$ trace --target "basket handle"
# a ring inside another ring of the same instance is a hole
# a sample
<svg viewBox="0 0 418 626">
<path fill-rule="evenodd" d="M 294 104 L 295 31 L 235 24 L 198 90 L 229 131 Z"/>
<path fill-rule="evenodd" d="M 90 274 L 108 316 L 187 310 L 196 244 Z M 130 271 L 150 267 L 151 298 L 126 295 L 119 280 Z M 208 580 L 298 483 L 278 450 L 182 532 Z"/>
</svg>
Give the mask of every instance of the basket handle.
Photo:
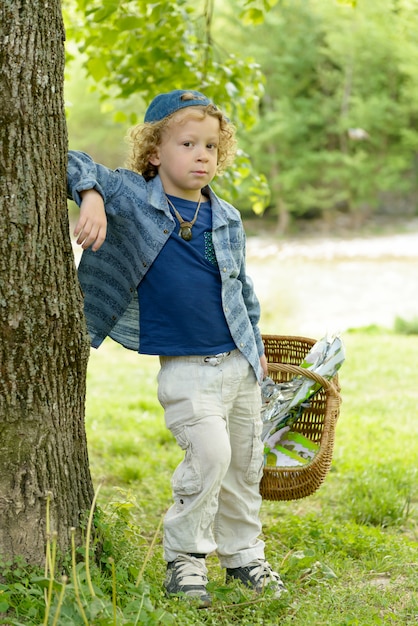
<svg viewBox="0 0 418 626">
<path fill-rule="evenodd" d="M 318 383 L 328 392 L 332 394 L 338 398 L 340 398 L 339 389 L 331 380 L 326 379 L 320 375 L 310 370 L 295 365 L 282 363 L 268 363 L 268 371 L 279 371 L 291 373 L 296 375 L 300 375 L 313 380 Z"/>
</svg>

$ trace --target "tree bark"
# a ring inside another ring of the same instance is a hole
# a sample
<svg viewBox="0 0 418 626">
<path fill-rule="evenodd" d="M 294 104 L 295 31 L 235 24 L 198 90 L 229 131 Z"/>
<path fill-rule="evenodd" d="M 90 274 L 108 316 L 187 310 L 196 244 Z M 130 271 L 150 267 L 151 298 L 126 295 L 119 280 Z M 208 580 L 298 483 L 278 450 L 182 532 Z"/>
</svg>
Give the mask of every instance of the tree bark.
<svg viewBox="0 0 418 626">
<path fill-rule="evenodd" d="M 50 528 L 58 533 L 58 548 L 65 552 L 70 542 L 70 527 L 79 527 L 80 517 L 90 506 L 93 495 L 88 459 L 84 422 L 85 378 L 89 349 L 82 308 L 82 297 L 77 279 L 69 234 L 66 189 L 67 138 L 63 99 L 64 53 L 64 33 L 60 0 L 2 0 L 0 43 L 0 419 L 0 554 L 8 558 L 21 555 L 34 565 L 44 561 L 46 534 L 46 498 L 50 491 Z"/>
</svg>

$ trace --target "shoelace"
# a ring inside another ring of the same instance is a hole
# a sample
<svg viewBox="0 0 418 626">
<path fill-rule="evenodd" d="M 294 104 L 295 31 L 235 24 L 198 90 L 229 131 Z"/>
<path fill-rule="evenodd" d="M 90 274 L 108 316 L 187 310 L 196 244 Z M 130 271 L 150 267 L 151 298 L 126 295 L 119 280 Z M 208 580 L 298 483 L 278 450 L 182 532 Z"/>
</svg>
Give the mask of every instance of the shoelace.
<svg viewBox="0 0 418 626">
<path fill-rule="evenodd" d="M 249 566 L 251 569 L 251 576 L 253 576 L 256 584 L 262 581 L 263 587 L 271 582 L 278 583 L 279 585 L 283 585 L 280 577 L 277 573 L 273 571 L 270 565 L 267 561 L 254 563 L 254 567 L 250 562 Z"/>
<path fill-rule="evenodd" d="M 183 556 L 178 558 L 174 566 L 175 569 L 181 579 L 181 584 L 187 586 L 206 585 L 208 581 L 206 574 L 207 574 L 207 570 L 206 566 L 194 557 Z"/>
</svg>

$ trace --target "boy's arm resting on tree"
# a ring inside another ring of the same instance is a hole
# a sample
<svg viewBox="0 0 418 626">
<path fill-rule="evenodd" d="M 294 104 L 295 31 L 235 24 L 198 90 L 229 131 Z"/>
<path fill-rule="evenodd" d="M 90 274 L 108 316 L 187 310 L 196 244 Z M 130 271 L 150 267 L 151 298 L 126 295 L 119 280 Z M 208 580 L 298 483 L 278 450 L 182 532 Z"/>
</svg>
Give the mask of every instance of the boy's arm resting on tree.
<svg viewBox="0 0 418 626">
<path fill-rule="evenodd" d="M 106 239 L 107 221 L 103 199 L 99 192 L 94 189 L 80 191 L 81 199 L 79 218 L 74 230 L 74 236 L 77 237 L 77 244 L 81 245 L 84 250 L 91 246 L 93 251 L 97 251 Z"/>
<path fill-rule="evenodd" d="M 74 234 L 77 238 L 77 242 L 84 250 L 91 246 L 93 251 L 97 251 L 103 243 L 106 237 L 107 221 L 104 205 L 106 197 L 106 189 L 110 175 L 110 170 L 95 163 L 90 156 L 82 152 L 70 151 L 68 157 L 67 186 L 67 195 L 79 205 L 80 209 L 79 218 L 75 227 Z"/>
</svg>

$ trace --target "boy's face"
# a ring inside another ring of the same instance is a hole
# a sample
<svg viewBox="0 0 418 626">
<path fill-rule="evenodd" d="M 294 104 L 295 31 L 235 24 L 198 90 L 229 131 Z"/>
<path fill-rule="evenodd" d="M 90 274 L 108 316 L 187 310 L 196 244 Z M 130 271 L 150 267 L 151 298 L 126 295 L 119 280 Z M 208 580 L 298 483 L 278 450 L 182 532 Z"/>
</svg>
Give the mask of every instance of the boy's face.
<svg viewBox="0 0 418 626">
<path fill-rule="evenodd" d="M 203 118 L 190 107 L 176 113 L 163 133 L 162 140 L 150 162 L 157 167 L 165 192 L 171 195 L 198 202 L 202 188 L 211 182 L 216 173 L 220 132 L 220 123 L 217 118 L 207 115 Z"/>
</svg>

